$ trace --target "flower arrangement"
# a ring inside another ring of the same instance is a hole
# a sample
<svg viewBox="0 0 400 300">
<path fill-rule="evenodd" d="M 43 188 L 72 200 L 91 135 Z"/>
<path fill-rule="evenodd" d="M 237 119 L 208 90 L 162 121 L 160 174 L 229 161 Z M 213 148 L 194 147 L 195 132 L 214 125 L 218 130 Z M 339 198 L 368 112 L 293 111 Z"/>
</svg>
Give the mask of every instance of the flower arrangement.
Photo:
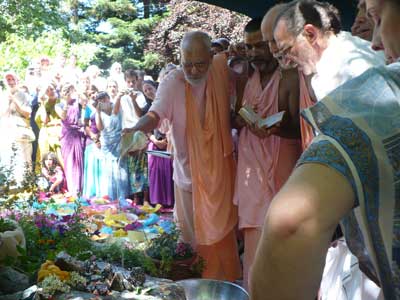
<svg viewBox="0 0 400 300">
<path fill-rule="evenodd" d="M 146 253 L 151 257 L 156 259 L 171 258 L 174 260 L 181 260 L 193 257 L 195 254 L 190 244 L 179 241 L 180 231 L 174 225 L 169 232 L 164 232 L 157 237 L 151 240 L 149 246 L 146 250 Z"/>
<path fill-rule="evenodd" d="M 179 240 L 180 232 L 175 226 L 172 226 L 170 230 L 162 233 L 157 237 L 151 240 L 145 252 L 146 255 L 152 258 L 157 268 L 156 276 L 167 278 L 174 280 L 179 280 L 189 278 L 200 277 L 201 274 L 204 267 L 204 261 L 201 257 L 197 257 L 197 255 L 190 244 L 183 242 Z"/>
</svg>

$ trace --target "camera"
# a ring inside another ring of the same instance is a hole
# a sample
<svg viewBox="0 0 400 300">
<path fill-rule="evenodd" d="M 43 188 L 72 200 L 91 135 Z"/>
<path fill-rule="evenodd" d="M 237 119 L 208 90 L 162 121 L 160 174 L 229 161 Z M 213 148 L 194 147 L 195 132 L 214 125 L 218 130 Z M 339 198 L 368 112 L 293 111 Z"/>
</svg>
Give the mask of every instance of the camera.
<svg viewBox="0 0 400 300">
<path fill-rule="evenodd" d="M 128 95 L 133 93 L 136 91 L 132 88 L 127 88 L 124 92 L 124 94 L 128 94 Z"/>
</svg>

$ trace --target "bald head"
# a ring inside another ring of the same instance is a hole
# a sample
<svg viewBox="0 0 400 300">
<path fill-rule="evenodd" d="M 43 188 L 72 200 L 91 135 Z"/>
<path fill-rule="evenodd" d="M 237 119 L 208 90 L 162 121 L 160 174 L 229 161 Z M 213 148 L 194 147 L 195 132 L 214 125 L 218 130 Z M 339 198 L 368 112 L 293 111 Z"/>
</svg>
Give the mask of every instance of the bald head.
<svg viewBox="0 0 400 300">
<path fill-rule="evenodd" d="M 282 60 L 279 54 L 279 50 L 276 44 L 273 33 L 275 25 L 277 19 L 287 8 L 289 4 L 282 3 L 274 6 L 267 12 L 262 21 L 261 28 L 263 39 L 265 41 L 269 44 L 270 51 L 273 55 L 278 61 L 281 66 L 286 69 L 295 67 L 295 65 L 289 64 L 283 64 Z"/>
<path fill-rule="evenodd" d="M 191 32 L 187 32 L 184 36 L 181 42 L 181 63 L 186 79 L 190 84 L 195 85 L 199 84 L 205 81 L 207 77 L 208 70 L 212 60 L 211 43 L 211 39 L 209 35 L 203 32 L 199 31 L 195 31 Z"/>
<path fill-rule="evenodd" d="M 267 13 L 265 15 L 262 21 L 261 28 L 264 40 L 267 41 L 273 40 L 273 31 L 274 25 L 278 16 L 284 11 L 287 6 L 287 4 L 282 3 L 276 5 L 269 9 Z"/>
<path fill-rule="evenodd" d="M 267 42 L 271 45 L 271 42 L 275 41 L 274 40 L 273 33 L 274 25 L 276 22 L 277 17 L 284 11 L 287 6 L 287 4 L 281 3 L 283 4 L 278 4 L 272 7 L 265 15 L 262 21 L 261 28 L 262 33 L 263 37 L 263 40 Z"/>
<path fill-rule="evenodd" d="M 200 50 L 211 51 L 211 40 L 210 36 L 206 33 L 201 31 L 193 31 L 185 33 L 185 34 L 182 39 L 180 46 L 181 52 L 186 51 Z"/>
</svg>

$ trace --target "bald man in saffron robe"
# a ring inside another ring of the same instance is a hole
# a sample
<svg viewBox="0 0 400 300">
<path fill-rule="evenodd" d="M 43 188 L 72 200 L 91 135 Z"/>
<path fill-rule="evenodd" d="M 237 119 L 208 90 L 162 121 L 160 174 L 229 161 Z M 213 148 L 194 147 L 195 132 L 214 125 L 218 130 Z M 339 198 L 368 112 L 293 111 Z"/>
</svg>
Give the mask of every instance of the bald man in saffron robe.
<svg viewBox="0 0 400 300">
<path fill-rule="evenodd" d="M 238 220 L 237 209 L 233 204 L 233 199 L 235 176 L 235 165 L 233 157 L 233 146 L 230 123 L 230 75 L 225 56 L 221 54 L 212 56 L 210 37 L 201 31 L 187 32 L 181 41 L 181 68 L 170 73 L 161 83 L 154 102 L 148 113 L 140 119 L 136 126 L 125 130 L 123 134 L 131 134 L 138 130 L 148 132 L 157 127 L 166 118 L 171 126 L 174 162 L 175 204 L 174 215 L 184 241 L 190 242 L 205 261 L 205 268 L 202 275 L 205 278 L 233 281 L 239 278 L 241 274 L 236 238 L 234 230 Z"/>
</svg>

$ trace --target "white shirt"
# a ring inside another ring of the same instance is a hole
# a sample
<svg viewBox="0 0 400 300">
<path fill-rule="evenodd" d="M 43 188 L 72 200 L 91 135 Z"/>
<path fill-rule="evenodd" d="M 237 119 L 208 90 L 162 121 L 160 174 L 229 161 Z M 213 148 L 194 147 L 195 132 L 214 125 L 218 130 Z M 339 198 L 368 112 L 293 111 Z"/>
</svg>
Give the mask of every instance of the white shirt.
<svg viewBox="0 0 400 300">
<path fill-rule="evenodd" d="M 124 95 L 121 99 L 121 103 L 122 123 L 122 129 L 134 127 L 138 121 L 140 117 L 138 116 L 137 116 L 131 97 L 128 95 Z M 147 102 L 142 92 L 136 91 L 138 94 L 136 101 L 139 107 L 142 109 L 146 106 Z"/>
<path fill-rule="evenodd" d="M 190 192 L 192 189 L 192 182 L 187 145 L 186 132 L 186 106 L 185 83 L 184 75 L 182 70 L 178 69 L 170 72 L 163 80 L 157 90 L 156 96 L 150 109 L 158 115 L 161 121 L 168 120 L 170 125 L 171 137 L 170 141 L 173 147 L 174 154 L 173 165 L 173 179 L 175 183 L 179 188 Z M 194 98 L 197 103 L 198 107 L 204 106 L 206 82 L 192 87 L 192 91 Z"/>
<path fill-rule="evenodd" d="M 318 100 L 320 100 L 332 91 L 349 80 L 360 75 L 370 68 L 376 66 L 385 65 L 385 59 L 383 51 L 374 51 L 371 47 L 371 43 L 360 38 L 353 36 L 348 32 L 343 31 L 336 36 L 330 38 L 328 47 L 323 53 L 319 61 L 316 66 L 317 71 L 311 81 L 311 85 Z"/>
</svg>

